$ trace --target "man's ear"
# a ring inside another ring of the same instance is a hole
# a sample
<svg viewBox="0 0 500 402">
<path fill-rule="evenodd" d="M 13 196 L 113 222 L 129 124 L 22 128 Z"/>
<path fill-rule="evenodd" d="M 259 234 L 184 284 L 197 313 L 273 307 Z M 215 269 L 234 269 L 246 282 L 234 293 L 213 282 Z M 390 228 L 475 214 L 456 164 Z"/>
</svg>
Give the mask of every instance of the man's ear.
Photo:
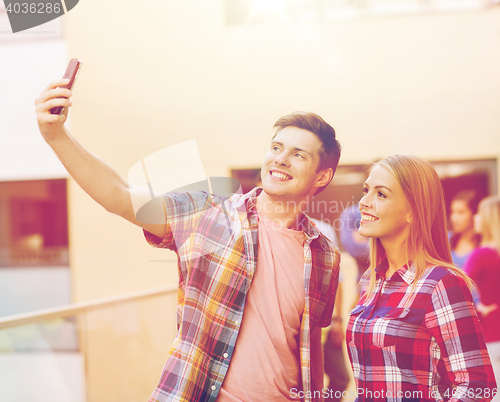
<svg viewBox="0 0 500 402">
<path fill-rule="evenodd" d="M 317 180 L 318 188 L 321 187 L 322 187 L 330 183 L 330 182 L 333 178 L 333 169 L 331 168 L 329 168 L 325 170 L 320 172 L 321 174 Z"/>
</svg>

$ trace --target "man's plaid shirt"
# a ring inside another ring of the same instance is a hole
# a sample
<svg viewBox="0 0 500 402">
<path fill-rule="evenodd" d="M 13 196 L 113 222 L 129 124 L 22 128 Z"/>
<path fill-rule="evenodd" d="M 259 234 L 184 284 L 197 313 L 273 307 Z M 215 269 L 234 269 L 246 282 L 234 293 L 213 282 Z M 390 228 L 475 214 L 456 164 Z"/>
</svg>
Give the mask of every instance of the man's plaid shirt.
<svg viewBox="0 0 500 402">
<path fill-rule="evenodd" d="M 358 401 L 382 401 L 386 402 L 419 401 L 469 401 L 490 400 L 496 389 L 494 375 L 471 295 L 463 279 L 444 267 L 430 267 L 412 288 L 415 277 L 415 267 L 402 267 L 388 279 L 384 279 L 384 272 L 387 268 L 387 259 L 376 269 L 377 279 L 373 293 L 368 298 L 364 292 L 358 304 L 350 313 L 346 339 L 356 382 Z M 368 286 L 367 274 L 361 281 L 363 290 Z"/>
<path fill-rule="evenodd" d="M 177 314 L 178 334 L 171 349 L 158 386 L 150 398 L 150 402 L 178 401 L 215 401 L 227 372 L 234 350 L 243 315 L 246 296 L 256 269 L 258 244 L 258 216 L 255 206 L 260 189 L 255 189 L 246 195 L 236 194 L 229 198 L 222 198 L 202 192 L 168 193 L 163 198 L 167 220 L 167 233 L 163 240 L 145 231 L 146 240 L 153 246 L 167 248 L 176 252 L 178 256 L 179 281 Z M 306 301 L 301 321 L 300 338 L 300 360 L 303 390 L 308 402 L 321 393 L 321 384 L 315 384 L 311 372 L 310 335 L 315 326 L 325 327 L 330 325 L 338 279 L 340 254 L 326 238 L 304 217 L 303 228 L 306 238 L 304 246 L 304 281 Z"/>
</svg>

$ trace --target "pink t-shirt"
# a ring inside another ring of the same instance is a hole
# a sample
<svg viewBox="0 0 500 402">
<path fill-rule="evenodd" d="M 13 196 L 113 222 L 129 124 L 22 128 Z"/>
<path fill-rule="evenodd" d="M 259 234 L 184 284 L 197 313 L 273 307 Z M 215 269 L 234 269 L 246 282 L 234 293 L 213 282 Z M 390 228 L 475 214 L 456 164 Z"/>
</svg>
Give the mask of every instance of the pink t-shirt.
<svg viewBox="0 0 500 402">
<path fill-rule="evenodd" d="M 281 227 L 259 213 L 259 239 L 257 267 L 246 301 L 241 327 L 229 368 L 216 402 L 265 402 L 294 400 L 290 395 L 290 388 L 301 389 L 301 380 L 299 350 L 299 335 L 301 318 L 305 304 L 304 273 L 304 232 Z"/>
</svg>

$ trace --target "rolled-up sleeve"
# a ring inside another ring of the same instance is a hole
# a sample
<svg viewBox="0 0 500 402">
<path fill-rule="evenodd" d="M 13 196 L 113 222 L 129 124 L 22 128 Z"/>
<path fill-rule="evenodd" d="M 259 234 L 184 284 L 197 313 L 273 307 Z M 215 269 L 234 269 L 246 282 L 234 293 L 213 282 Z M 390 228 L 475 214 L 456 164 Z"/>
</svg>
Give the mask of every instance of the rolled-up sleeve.
<svg viewBox="0 0 500 402">
<path fill-rule="evenodd" d="M 211 206 L 212 197 L 208 194 L 204 192 L 187 192 L 183 193 L 171 192 L 162 195 L 166 227 L 166 232 L 163 239 L 156 236 L 148 231 L 144 230 L 144 234 L 147 241 L 151 246 L 159 248 L 166 248 L 176 252 L 193 231 L 195 225 L 202 212 Z"/>
</svg>

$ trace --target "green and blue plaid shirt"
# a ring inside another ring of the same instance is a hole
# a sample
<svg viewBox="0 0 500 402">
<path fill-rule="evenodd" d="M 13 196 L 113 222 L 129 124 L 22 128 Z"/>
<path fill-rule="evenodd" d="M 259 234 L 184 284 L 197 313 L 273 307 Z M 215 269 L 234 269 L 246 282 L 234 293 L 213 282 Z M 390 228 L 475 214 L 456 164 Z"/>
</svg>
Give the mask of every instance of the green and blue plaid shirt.
<svg viewBox="0 0 500 402">
<path fill-rule="evenodd" d="M 261 190 L 257 188 L 245 195 L 236 194 L 229 198 L 223 198 L 203 192 L 171 193 L 163 195 L 167 226 L 165 239 L 161 239 L 145 231 L 146 240 L 153 246 L 172 250 L 177 253 L 179 277 L 177 317 L 178 325 L 178 334 L 171 349 L 159 383 L 149 402 L 180 401 L 215 401 L 225 377 L 233 354 L 244 311 L 245 300 L 256 269 L 258 244 L 258 215 L 255 207 L 257 196 Z M 338 279 L 340 254 L 306 217 L 302 222 L 306 238 L 304 246 L 304 281 L 306 300 L 301 322 L 300 337 L 300 358 L 302 385 L 306 401 L 314 400 L 316 396 L 321 394 L 321 384 L 314 384 L 311 368 L 311 331 L 318 326 L 323 327 L 330 325 Z"/>
</svg>

